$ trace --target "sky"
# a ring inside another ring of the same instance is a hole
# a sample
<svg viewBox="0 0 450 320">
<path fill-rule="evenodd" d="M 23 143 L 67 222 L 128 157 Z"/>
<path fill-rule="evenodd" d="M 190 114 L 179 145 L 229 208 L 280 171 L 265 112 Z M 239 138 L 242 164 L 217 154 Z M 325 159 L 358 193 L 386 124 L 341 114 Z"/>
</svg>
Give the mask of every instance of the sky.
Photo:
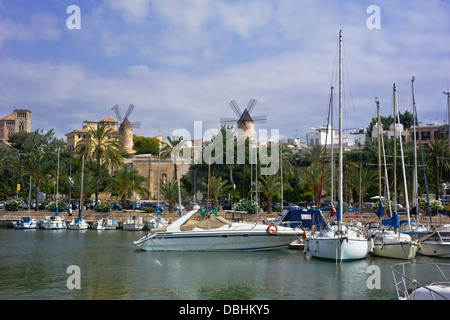
<svg viewBox="0 0 450 320">
<path fill-rule="evenodd" d="M 379 99 L 382 116 L 393 115 L 393 84 L 396 83 L 399 111 L 412 111 L 412 77 L 415 77 L 415 99 L 420 123 L 448 124 L 447 98 L 442 91 L 450 91 L 450 1 L 320 0 L 71 0 L 0 0 L 0 118 L 9 114 L 17 107 L 32 110 L 32 129 L 54 130 L 57 137 L 65 140 L 65 134 L 80 128 L 85 120 L 98 121 L 108 116 L 118 119 L 111 107 L 118 105 L 123 116 L 131 103 L 135 107 L 128 120 L 141 123 L 133 132 L 140 137 L 171 136 L 176 129 L 184 129 L 194 137 L 194 123 L 201 123 L 200 132 L 220 128 L 220 119 L 236 117 L 228 103 L 234 98 L 243 111 L 251 97 L 257 100 L 252 116 L 266 116 L 267 122 L 256 125 L 256 129 L 278 130 L 281 138 L 298 138 L 305 142 L 306 133 L 327 124 L 331 86 L 338 87 L 338 49 L 339 29 L 343 34 L 343 125 L 346 130 L 366 129 L 376 112 L 375 97 Z M 337 126 L 338 92 L 334 89 L 334 125 Z M 68 10 L 71 5 L 79 7 L 79 12 Z"/>
</svg>

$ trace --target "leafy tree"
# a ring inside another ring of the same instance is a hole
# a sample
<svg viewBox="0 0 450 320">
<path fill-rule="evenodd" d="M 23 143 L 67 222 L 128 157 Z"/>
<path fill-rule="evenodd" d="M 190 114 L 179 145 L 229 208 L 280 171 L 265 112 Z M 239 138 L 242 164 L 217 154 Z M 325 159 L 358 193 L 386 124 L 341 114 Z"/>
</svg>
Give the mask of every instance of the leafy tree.
<svg viewBox="0 0 450 320">
<path fill-rule="evenodd" d="M 227 192 L 231 190 L 232 186 L 227 184 L 229 182 L 226 180 L 222 180 L 222 177 L 211 177 L 209 184 L 209 191 L 214 201 L 213 204 L 213 208 L 214 210 L 218 210 L 218 201 L 219 197 L 226 196 Z M 203 182 L 204 187 L 207 188 L 207 184 Z"/>
<path fill-rule="evenodd" d="M 31 177 L 33 182 L 35 186 L 36 202 L 35 211 L 39 211 L 38 201 L 38 197 L 41 183 L 55 171 L 56 163 L 47 161 L 46 162 L 45 155 L 40 152 L 34 153 L 29 154 L 26 164 L 24 167 L 24 174 L 25 174 Z"/>
<path fill-rule="evenodd" d="M 258 181 L 258 190 L 260 190 L 264 195 L 267 199 L 267 213 L 270 214 L 272 213 L 272 201 L 274 197 L 279 195 L 281 190 L 281 181 L 279 176 L 273 175 L 264 175 L 266 176 L 261 176 L 259 180 Z"/>
<path fill-rule="evenodd" d="M 113 173 L 112 178 L 113 189 L 118 190 L 120 193 L 124 202 L 128 195 L 135 191 L 139 192 L 141 194 L 149 194 L 149 191 L 143 186 L 147 181 L 147 179 L 139 173 L 137 169 L 128 165 L 123 165 Z"/>
<path fill-rule="evenodd" d="M 168 144 L 164 145 L 161 151 L 162 151 L 161 158 L 165 159 L 169 157 L 172 157 L 174 168 L 174 179 L 176 180 L 178 179 L 177 166 L 177 156 L 179 155 L 174 152 L 179 151 L 180 146 L 183 142 L 183 137 L 177 136 L 173 136 L 171 137 L 167 136 L 168 142 Z"/>
<path fill-rule="evenodd" d="M 134 149 L 136 152 L 136 154 L 147 154 L 158 155 L 159 151 L 160 140 L 156 138 L 151 138 L 140 136 L 134 136 L 133 139 L 134 145 Z"/>
<path fill-rule="evenodd" d="M 97 166 L 96 175 L 96 183 L 95 202 L 98 203 L 100 169 L 102 161 L 112 167 L 116 167 L 122 163 L 122 152 L 123 146 L 121 138 L 112 127 L 107 126 L 106 123 L 100 123 L 95 127 L 89 126 L 90 130 L 88 136 L 77 143 L 75 150 L 79 153 L 86 156 L 86 160 L 95 161 Z"/>
<path fill-rule="evenodd" d="M 168 211 L 171 213 L 175 212 L 174 211 L 174 204 L 177 200 L 178 196 L 178 181 L 174 180 L 170 181 L 167 181 L 164 183 L 160 185 L 160 191 L 162 196 L 169 202 L 169 206 Z"/>
</svg>

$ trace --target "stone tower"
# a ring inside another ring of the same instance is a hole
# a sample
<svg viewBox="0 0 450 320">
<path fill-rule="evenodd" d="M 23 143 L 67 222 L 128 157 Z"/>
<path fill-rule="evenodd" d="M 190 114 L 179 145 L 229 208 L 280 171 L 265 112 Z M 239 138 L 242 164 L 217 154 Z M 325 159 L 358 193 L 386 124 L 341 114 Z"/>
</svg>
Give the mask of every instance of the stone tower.
<svg viewBox="0 0 450 320">
<path fill-rule="evenodd" d="M 31 132 L 31 111 L 26 109 L 14 109 L 14 112 L 0 119 L 0 140 L 7 144 L 8 139 L 11 134 L 23 131 L 27 132 Z"/>
<path fill-rule="evenodd" d="M 136 152 L 134 151 L 133 134 L 133 128 L 128 118 L 125 118 L 123 122 L 121 124 L 119 128 L 119 132 L 122 138 L 124 150 L 126 150 L 129 154 Z"/>
</svg>

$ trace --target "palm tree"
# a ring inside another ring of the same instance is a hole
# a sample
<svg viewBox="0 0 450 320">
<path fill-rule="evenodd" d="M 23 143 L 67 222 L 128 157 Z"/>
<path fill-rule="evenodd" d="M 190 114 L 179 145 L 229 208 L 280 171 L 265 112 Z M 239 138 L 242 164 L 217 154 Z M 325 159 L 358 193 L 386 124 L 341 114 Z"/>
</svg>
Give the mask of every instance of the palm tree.
<svg viewBox="0 0 450 320">
<path fill-rule="evenodd" d="M 321 187 L 322 173 L 322 163 L 312 163 L 310 167 L 301 169 L 300 174 L 301 181 L 304 183 L 308 190 L 313 192 L 314 203 L 318 203 L 319 199 L 319 195 Z M 326 185 L 329 183 L 326 181 L 324 181 L 324 185 Z M 324 178 L 327 179 L 328 175 Z"/>
<path fill-rule="evenodd" d="M 17 171 L 17 170 L 19 166 L 19 161 L 17 153 L 13 148 L 8 148 L 5 146 L 0 146 L 0 175 L 4 176 L 3 175 L 3 174 L 9 171 Z"/>
<path fill-rule="evenodd" d="M 273 197 L 280 194 L 281 182 L 280 177 L 276 175 L 263 175 L 258 182 L 258 189 L 266 196 L 267 200 L 267 214 L 271 214 L 272 212 L 272 203 Z"/>
<path fill-rule="evenodd" d="M 430 142 L 427 149 L 428 152 L 427 161 L 434 170 L 435 177 L 436 199 L 439 199 L 440 188 L 440 175 L 444 173 L 448 173 L 450 170 L 450 162 L 447 157 L 448 157 L 449 151 L 448 141 L 444 140 L 435 140 Z"/>
<path fill-rule="evenodd" d="M 226 179 L 222 180 L 222 177 L 213 177 L 210 179 L 209 186 L 210 194 L 211 194 L 214 200 L 213 205 L 213 209 L 216 210 L 218 209 L 218 199 L 221 197 L 226 195 L 228 191 L 232 188 L 231 185 L 227 184 L 228 182 Z M 207 185 L 204 181 L 202 184 L 206 187 L 207 187 Z"/>
<path fill-rule="evenodd" d="M 368 190 L 372 187 L 378 185 L 378 173 L 376 170 L 372 170 L 366 167 L 361 170 L 353 170 L 349 172 L 349 180 L 351 187 L 351 189 L 356 190 L 358 194 L 364 202 L 364 197 L 368 195 Z"/>
<path fill-rule="evenodd" d="M 41 152 L 37 155 L 36 153 L 30 153 L 27 162 L 24 166 L 24 174 L 31 177 L 35 185 L 36 201 L 35 211 L 39 211 L 39 204 L 38 199 L 40 186 L 44 179 L 51 175 L 55 171 L 56 167 L 55 162 L 45 161 L 44 156 Z"/>
<path fill-rule="evenodd" d="M 149 192 L 144 186 L 147 181 L 147 179 L 139 173 L 137 169 L 128 165 L 123 165 L 117 170 L 113 172 L 112 179 L 112 189 L 116 190 L 120 193 L 122 197 L 122 201 L 125 202 L 127 195 L 134 191 L 137 191 L 141 194 L 149 194 Z"/>
<path fill-rule="evenodd" d="M 173 152 L 175 151 L 179 151 L 179 148 L 184 139 L 182 138 L 184 137 L 177 136 L 173 136 L 171 137 L 167 136 L 168 144 L 164 145 L 162 149 L 160 150 L 162 151 L 161 158 L 165 159 L 169 157 L 173 157 L 174 171 L 174 180 L 178 180 L 177 169 L 177 161 L 176 157 L 179 156 Z"/>
<path fill-rule="evenodd" d="M 174 180 L 170 181 L 166 181 L 165 183 L 161 184 L 160 189 L 161 194 L 169 203 L 169 207 L 168 209 L 170 213 L 174 213 L 174 203 L 176 202 L 178 195 L 178 181 Z"/>
<path fill-rule="evenodd" d="M 97 165 L 96 178 L 96 185 L 95 200 L 98 204 L 99 185 L 100 167 L 102 162 L 107 163 L 110 167 L 119 166 L 122 162 L 122 149 L 123 147 L 121 137 L 118 135 L 116 130 L 105 123 L 100 123 L 95 127 L 89 126 L 90 131 L 87 137 L 78 142 L 75 149 L 77 153 L 84 154 L 89 161 L 96 161 Z"/>
</svg>

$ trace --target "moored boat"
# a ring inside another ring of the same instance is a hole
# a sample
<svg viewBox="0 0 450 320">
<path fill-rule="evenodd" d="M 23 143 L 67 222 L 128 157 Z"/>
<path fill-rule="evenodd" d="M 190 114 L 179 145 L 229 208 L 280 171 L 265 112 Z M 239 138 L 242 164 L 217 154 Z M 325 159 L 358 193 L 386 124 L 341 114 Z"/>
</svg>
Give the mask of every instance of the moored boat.
<svg viewBox="0 0 450 320">
<path fill-rule="evenodd" d="M 126 221 L 123 225 L 123 230 L 130 231 L 142 231 L 145 226 L 145 224 L 143 222 L 142 216 L 127 216 Z"/>
<path fill-rule="evenodd" d="M 100 230 L 114 230 L 118 228 L 118 222 L 113 219 L 107 218 L 109 219 L 101 219 L 96 222 L 93 226 L 93 229 Z"/>
<path fill-rule="evenodd" d="M 200 222 L 196 221 L 195 223 L 188 221 L 198 210 L 193 210 L 182 216 L 171 224 L 156 232 L 151 232 L 134 243 L 137 247 L 147 251 L 246 251 L 275 249 L 287 246 L 303 234 L 301 230 L 287 227 L 277 226 L 273 224 L 239 223 L 232 222 L 220 217 L 213 216 Z"/>
<path fill-rule="evenodd" d="M 446 238 L 440 231 L 436 231 L 431 234 L 419 240 L 418 248 L 417 252 L 423 255 L 437 257 L 446 258 L 450 258 L 450 240 L 447 236 Z"/>
<path fill-rule="evenodd" d="M 57 215 L 55 216 L 46 216 L 45 218 L 40 225 L 40 228 L 48 230 L 57 230 L 66 229 L 66 225 L 64 219 Z"/>
<path fill-rule="evenodd" d="M 28 217 L 21 217 L 18 221 L 13 224 L 14 228 L 17 229 L 37 229 L 38 227 L 38 222 L 36 219 Z"/>
<path fill-rule="evenodd" d="M 446 263 L 424 262 L 416 262 L 409 262 L 399 263 L 391 266 L 397 297 L 400 300 L 450 300 L 450 264 Z M 430 279 L 434 279 L 430 283 Z"/>
<path fill-rule="evenodd" d="M 85 230 L 89 228 L 89 224 L 84 219 L 80 218 L 76 218 L 72 220 L 68 227 L 69 227 L 70 230 Z"/>
</svg>

